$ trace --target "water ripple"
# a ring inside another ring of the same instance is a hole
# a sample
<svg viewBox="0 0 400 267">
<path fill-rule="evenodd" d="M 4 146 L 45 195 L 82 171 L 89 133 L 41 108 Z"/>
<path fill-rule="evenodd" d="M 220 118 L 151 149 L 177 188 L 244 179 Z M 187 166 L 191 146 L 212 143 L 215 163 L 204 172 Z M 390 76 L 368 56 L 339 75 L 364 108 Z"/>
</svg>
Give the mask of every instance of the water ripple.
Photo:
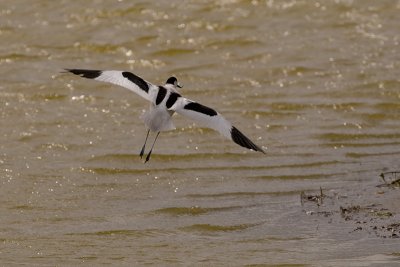
<svg viewBox="0 0 400 267">
<path fill-rule="evenodd" d="M 256 226 L 260 224 L 248 224 L 228 225 L 229 226 L 223 225 L 202 224 L 192 224 L 194 225 L 187 226 L 180 228 L 181 230 L 189 232 L 193 232 L 214 233 L 223 232 L 242 231 Z"/>
</svg>

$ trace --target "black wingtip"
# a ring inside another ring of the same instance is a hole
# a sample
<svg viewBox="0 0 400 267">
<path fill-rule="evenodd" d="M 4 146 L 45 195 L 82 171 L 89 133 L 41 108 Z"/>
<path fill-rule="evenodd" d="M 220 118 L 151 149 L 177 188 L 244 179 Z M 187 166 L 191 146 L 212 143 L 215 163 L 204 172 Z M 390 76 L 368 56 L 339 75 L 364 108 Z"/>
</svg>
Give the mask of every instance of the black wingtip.
<svg viewBox="0 0 400 267">
<path fill-rule="evenodd" d="M 65 69 L 65 71 L 69 72 L 82 77 L 90 79 L 94 79 L 100 76 L 102 72 L 101 70 L 96 70 L 78 69 Z"/>
<path fill-rule="evenodd" d="M 231 137 L 234 142 L 239 145 L 246 148 L 256 151 L 261 152 L 265 154 L 265 151 L 260 147 L 255 144 L 248 138 L 236 128 L 237 127 L 232 126 L 231 133 Z"/>
</svg>

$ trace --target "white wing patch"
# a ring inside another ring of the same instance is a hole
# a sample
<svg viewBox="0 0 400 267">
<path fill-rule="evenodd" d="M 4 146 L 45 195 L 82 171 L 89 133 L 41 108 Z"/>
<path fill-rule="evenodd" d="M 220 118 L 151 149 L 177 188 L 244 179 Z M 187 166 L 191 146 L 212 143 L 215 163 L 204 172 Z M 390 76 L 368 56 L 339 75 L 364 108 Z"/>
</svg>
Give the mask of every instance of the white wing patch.
<svg viewBox="0 0 400 267">
<path fill-rule="evenodd" d="M 264 153 L 263 149 L 255 144 L 241 132 L 235 127 L 219 113 L 213 109 L 193 101 L 180 97 L 176 102 L 170 109 L 176 111 L 177 113 L 187 117 L 204 126 L 213 129 L 217 131 L 227 138 L 239 145 L 246 148 Z"/>
<path fill-rule="evenodd" d="M 181 96 L 176 102 L 170 109 L 177 112 L 177 113 L 189 118 L 193 120 L 199 124 L 199 125 L 213 129 L 217 131 L 227 138 L 231 140 L 231 130 L 232 126 L 230 122 L 226 120 L 223 116 L 214 110 L 208 107 L 202 105 L 198 103 L 187 99 Z"/>
<path fill-rule="evenodd" d="M 65 69 L 74 74 L 78 75 L 82 77 L 110 83 L 123 87 L 139 95 L 148 101 L 155 102 L 155 96 L 158 90 L 158 86 L 156 86 L 146 81 L 140 77 L 130 72 L 123 71 L 109 70 L 96 70 L 74 69 Z"/>
</svg>

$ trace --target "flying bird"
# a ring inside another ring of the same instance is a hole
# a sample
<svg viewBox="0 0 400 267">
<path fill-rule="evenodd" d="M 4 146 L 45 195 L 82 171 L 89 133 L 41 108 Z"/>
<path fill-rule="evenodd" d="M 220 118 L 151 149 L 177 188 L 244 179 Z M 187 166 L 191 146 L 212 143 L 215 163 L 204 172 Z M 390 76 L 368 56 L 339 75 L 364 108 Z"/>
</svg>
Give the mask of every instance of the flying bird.
<svg viewBox="0 0 400 267">
<path fill-rule="evenodd" d="M 175 76 L 168 78 L 165 84 L 161 86 L 155 85 L 130 72 L 125 71 L 109 70 L 68 69 L 64 69 L 68 72 L 72 73 L 81 77 L 109 83 L 121 86 L 137 94 L 150 102 L 150 108 L 144 113 L 143 118 L 144 123 L 147 128 L 146 138 L 139 155 L 142 158 L 144 154 L 147 141 L 150 131 L 155 132 L 156 135 L 152 145 L 145 159 L 145 163 L 149 160 L 156 141 L 161 131 L 167 131 L 175 129 L 172 119 L 172 115 L 176 112 L 193 120 L 199 124 L 217 131 L 225 137 L 231 140 L 241 146 L 252 150 L 261 152 L 265 154 L 264 150 L 254 143 L 235 127 L 219 113 L 213 109 L 191 100 L 184 97 L 178 92 L 178 88 L 182 87 Z"/>
</svg>

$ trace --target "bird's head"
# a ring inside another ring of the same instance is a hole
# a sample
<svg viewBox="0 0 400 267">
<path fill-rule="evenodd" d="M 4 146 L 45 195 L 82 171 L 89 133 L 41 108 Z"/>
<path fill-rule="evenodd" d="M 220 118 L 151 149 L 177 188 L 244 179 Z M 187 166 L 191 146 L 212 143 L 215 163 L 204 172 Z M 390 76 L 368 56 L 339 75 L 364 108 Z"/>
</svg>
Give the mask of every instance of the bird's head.
<svg viewBox="0 0 400 267">
<path fill-rule="evenodd" d="M 179 83 L 176 77 L 173 76 L 167 79 L 169 80 L 166 81 L 166 85 L 171 85 L 176 88 L 182 88 L 182 87 Z"/>
</svg>

